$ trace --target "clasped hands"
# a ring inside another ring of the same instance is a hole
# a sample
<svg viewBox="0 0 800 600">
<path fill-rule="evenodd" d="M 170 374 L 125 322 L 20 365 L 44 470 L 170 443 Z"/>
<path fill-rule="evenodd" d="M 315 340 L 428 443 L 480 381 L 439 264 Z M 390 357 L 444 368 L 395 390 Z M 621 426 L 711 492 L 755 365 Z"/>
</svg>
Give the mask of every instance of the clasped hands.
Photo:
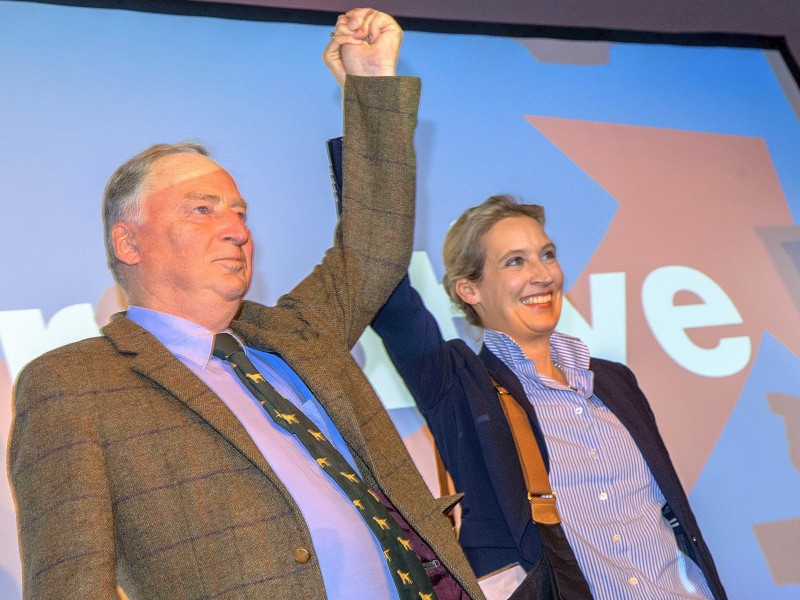
<svg viewBox="0 0 800 600">
<path fill-rule="evenodd" d="M 370 8 L 354 8 L 339 16 L 329 42 L 323 53 L 323 60 L 342 87 L 347 75 L 362 76 L 394 76 L 402 38 L 402 30 L 395 20 L 389 15 Z"/>
</svg>

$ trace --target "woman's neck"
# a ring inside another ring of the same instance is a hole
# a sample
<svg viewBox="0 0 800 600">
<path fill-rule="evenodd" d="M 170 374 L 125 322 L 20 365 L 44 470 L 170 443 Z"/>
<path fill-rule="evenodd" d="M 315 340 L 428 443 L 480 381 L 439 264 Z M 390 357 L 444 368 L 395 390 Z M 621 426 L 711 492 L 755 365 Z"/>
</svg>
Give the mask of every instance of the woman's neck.
<svg viewBox="0 0 800 600">
<path fill-rule="evenodd" d="M 548 338 L 524 345 L 520 345 L 526 357 L 534 362 L 538 374 L 565 385 L 569 385 L 563 372 L 552 357 L 549 336 Z"/>
</svg>

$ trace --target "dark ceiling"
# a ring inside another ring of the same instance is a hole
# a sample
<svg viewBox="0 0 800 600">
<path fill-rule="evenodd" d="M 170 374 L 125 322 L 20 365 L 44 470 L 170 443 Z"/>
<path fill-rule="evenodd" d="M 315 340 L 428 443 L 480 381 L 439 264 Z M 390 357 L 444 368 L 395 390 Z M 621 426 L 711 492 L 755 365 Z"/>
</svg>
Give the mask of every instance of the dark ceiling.
<svg viewBox="0 0 800 600">
<path fill-rule="evenodd" d="M 730 45 L 743 45 L 775 48 L 782 51 L 795 78 L 800 80 L 800 0 L 495 0 L 491 2 L 475 0 L 376 0 L 372 5 L 401 19 L 406 28 L 447 31 L 466 30 L 493 34 L 517 33 L 521 24 L 533 35 L 579 38 Z M 224 0 L 222 4 L 283 9 L 308 11 L 343 12 L 352 6 L 352 0 Z M 206 0 L 185 0 L 215 5 Z"/>
</svg>

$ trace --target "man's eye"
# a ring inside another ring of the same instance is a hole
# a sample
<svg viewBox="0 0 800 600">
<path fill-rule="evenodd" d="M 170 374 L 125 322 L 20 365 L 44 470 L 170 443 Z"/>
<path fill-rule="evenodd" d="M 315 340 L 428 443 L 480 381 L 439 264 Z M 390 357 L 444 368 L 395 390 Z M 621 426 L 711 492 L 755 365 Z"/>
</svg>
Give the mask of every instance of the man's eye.
<svg viewBox="0 0 800 600">
<path fill-rule="evenodd" d="M 201 205 L 194 208 L 193 211 L 199 214 L 203 214 L 205 215 L 210 214 L 210 207 L 206 205 Z"/>
<path fill-rule="evenodd" d="M 244 222 L 246 221 L 247 215 L 245 212 L 239 212 L 237 213 L 241 221 Z"/>
</svg>

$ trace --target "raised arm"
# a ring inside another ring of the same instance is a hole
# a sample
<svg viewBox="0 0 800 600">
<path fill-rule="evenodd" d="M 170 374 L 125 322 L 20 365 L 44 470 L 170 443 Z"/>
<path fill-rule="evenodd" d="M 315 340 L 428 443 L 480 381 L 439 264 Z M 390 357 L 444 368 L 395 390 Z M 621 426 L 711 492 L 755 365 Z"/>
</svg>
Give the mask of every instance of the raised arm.
<svg viewBox="0 0 800 600">
<path fill-rule="evenodd" d="M 408 276 L 405 276 L 376 316 L 371 326 L 381 339 L 391 360 L 414 398 L 421 411 L 425 414 L 442 400 L 458 375 L 460 357 L 454 346 L 445 342 L 435 319 L 425 306 L 418 292 L 411 286 Z"/>
<path fill-rule="evenodd" d="M 409 276 L 405 275 L 372 321 L 372 327 L 381 338 L 389 356 L 421 410 L 426 414 L 444 397 L 443 390 L 449 388 L 451 380 L 457 376 L 454 365 L 458 360 L 454 351 L 444 340 L 436 320 L 424 304 L 419 294 L 411 285 Z M 337 215 L 342 213 L 342 165 L 341 138 L 328 141 L 329 160 L 337 203 Z"/>
<path fill-rule="evenodd" d="M 313 321 L 317 326 L 335 330 L 347 347 L 351 348 L 406 271 L 410 259 L 413 231 L 416 164 L 413 141 L 420 84 L 417 78 L 387 76 L 394 71 L 402 35 L 398 26 L 388 15 L 367 9 L 356 9 L 340 17 L 324 55 L 325 60 L 339 81 L 344 80 L 344 210 L 334 237 L 334 246 L 328 250 L 321 264 L 293 290 L 279 300 L 279 307 L 289 309 L 305 320 Z"/>
</svg>

